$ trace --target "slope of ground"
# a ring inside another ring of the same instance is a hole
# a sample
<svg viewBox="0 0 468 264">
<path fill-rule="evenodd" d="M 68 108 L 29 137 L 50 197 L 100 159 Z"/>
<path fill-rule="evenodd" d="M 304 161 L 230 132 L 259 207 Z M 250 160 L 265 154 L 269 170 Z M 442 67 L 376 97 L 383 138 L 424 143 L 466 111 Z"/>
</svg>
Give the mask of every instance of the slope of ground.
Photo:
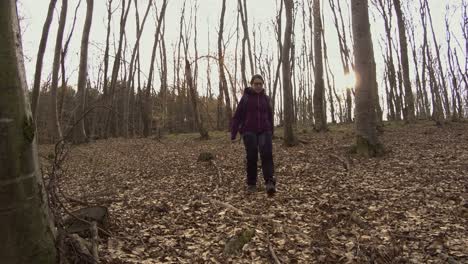
<svg viewBox="0 0 468 264">
<path fill-rule="evenodd" d="M 306 143 L 293 148 L 284 148 L 279 140 L 274 140 L 274 159 L 279 191 L 274 198 L 268 198 L 263 191 L 248 196 L 244 191 L 244 149 L 241 142 L 230 143 L 227 134 L 217 134 L 207 141 L 197 141 L 196 135 L 170 136 L 160 141 L 148 139 L 121 139 L 103 140 L 72 148 L 64 167 L 65 175 L 61 182 L 62 189 L 71 197 L 108 206 L 112 217 L 109 231 L 113 236 L 102 240 L 99 249 L 104 263 L 274 263 L 274 257 L 282 263 L 447 263 L 468 263 L 468 124 L 455 123 L 440 129 L 426 123 L 406 126 L 387 125 L 381 139 L 387 150 L 385 157 L 370 159 L 359 158 L 347 152 L 354 138 L 351 127 L 339 126 L 324 134 L 303 133 L 298 136 Z M 243 230 L 255 230 L 255 235 L 236 255 L 224 254 L 224 247 L 230 237 Z M 215 156 L 214 162 L 196 162 L 200 152 L 212 152 Z M 40 146 L 40 154 L 45 158 L 51 150 L 51 146 Z M 43 157 L 43 166 L 48 166 Z"/>
</svg>

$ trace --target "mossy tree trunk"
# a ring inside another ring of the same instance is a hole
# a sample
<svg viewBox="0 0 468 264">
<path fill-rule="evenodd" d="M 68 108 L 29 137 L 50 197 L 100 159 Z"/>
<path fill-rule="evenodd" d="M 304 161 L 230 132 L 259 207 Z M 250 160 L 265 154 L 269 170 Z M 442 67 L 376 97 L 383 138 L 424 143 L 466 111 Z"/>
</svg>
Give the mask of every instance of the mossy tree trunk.
<svg viewBox="0 0 468 264">
<path fill-rule="evenodd" d="M 51 223 L 39 168 L 34 126 L 30 106 L 27 97 L 27 88 L 19 25 L 15 0 L 2 0 L 0 4 L 0 55 L 1 64 L 0 75 L 0 133 L 1 137 L 0 144 L 0 231 L 2 242 L 0 249 L 0 259 L 2 263 L 56 263 L 56 252 Z"/>
</svg>

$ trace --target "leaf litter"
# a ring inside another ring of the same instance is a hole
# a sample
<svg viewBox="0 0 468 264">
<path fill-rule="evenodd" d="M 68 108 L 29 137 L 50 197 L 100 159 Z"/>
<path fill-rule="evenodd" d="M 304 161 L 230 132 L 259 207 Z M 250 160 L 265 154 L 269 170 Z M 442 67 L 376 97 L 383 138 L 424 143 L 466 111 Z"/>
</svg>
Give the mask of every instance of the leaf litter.
<svg viewBox="0 0 468 264">
<path fill-rule="evenodd" d="M 102 263 L 388 263 L 468 263 L 468 123 L 452 123 L 442 128 L 423 123 L 403 126 L 389 124 L 380 138 L 388 152 L 382 158 L 366 159 L 349 153 L 348 149 L 354 138 L 351 126 L 333 127 L 330 133 L 303 133 L 298 136 L 306 143 L 290 149 L 283 147 L 280 140 L 274 140 L 274 158 L 278 192 L 272 199 L 266 196 L 259 171 L 259 192 L 249 195 L 244 192 L 244 150 L 241 142 L 232 144 L 224 134 L 218 134 L 208 141 L 197 140 L 195 135 L 170 136 L 160 141 L 149 139 L 110 139 L 73 147 L 63 169 L 65 173 L 60 185 L 66 195 L 87 203 L 108 206 L 110 214 L 110 237 L 100 239 L 99 251 Z M 236 235 L 247 231 L 254 235 L 231 254 L 227 254 L 225 248 Z M 215 157 L 207 162 L 196 161 L 201 153 L 212 153 Z M 40 145 L 40 157 L 46 157 L 51 152 L 52 146 Z M 65 203 L 74 210 L 80 207 L 71 200 Z M 47 170 L 47 158 L 42 158 L 43 169 Z"/>
</svg>

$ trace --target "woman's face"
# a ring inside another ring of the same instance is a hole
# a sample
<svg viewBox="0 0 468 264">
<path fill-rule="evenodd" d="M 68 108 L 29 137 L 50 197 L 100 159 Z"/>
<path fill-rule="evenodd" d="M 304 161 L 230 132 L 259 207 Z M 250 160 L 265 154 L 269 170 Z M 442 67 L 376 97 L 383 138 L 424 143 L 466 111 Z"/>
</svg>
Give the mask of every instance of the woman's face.
<svg viewBox="0 0 468 264">
<path fill-rule="evenodd" d="M 252 83 L 252 87 L 256 93 L 260 93 L 263 89 L 263 81 L 261 79 L 257 78 L 255 79 L 254 79 Z"/>
</svg>

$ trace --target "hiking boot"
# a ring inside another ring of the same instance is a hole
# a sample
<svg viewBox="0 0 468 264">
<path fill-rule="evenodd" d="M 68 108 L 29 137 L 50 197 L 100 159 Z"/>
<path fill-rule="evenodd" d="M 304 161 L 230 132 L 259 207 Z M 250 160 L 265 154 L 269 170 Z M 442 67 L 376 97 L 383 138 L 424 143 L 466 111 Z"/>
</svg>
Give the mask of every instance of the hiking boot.
<svg viewBox="0 0 468 264">
<path fill-rule="evenodd" d="M 257 188 L 256 185 L 248 185 L 246 190 L 248 194 L 249 193 L 250 194 L 255 193 L 257 192 Z"/>
<path fill-rule="evenodd" d="M 270 182 L 267 182 L 265 188 L 266 186 L 266 191 L 269 196 L 270 194 L 270 196 L 275 194 L 276 190 L 276 189 L 274 184 Z"/>
</svg>

